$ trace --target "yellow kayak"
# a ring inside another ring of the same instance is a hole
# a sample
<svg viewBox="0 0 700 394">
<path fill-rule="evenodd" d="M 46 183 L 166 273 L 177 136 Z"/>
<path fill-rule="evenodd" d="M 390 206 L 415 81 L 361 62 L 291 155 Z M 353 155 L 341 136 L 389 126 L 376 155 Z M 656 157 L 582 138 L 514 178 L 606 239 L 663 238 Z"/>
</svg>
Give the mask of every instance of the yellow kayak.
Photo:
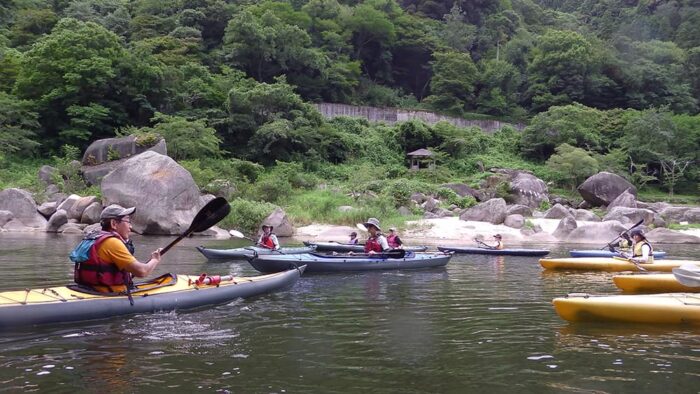
<svg viewBox="0 0 700 394">
<path fill-rule="evenodd" d="M 651 271 L 671 272 L 673 268 L 678 267 L 684 264 L 693 264 L 700 265 L 700 261 L 682 260 L 666 260 L 656 261 L 652 264 L 634 264 L 623 258 L 610 258 L 600 257 L 598 258 L 564 258 L 542 259 L 539 260 L 542 267 L 551 270 L 577 270 L 600 271 L 612 272 L 631 271 L 643 271 L 638 267 L 642 267 L 644 270 Z"/>
<path fill-rule="evenodd" d="M 633 275 L 617 275 L 613 276 L 613 281 L 615 285 L 625 293 L 677 293 L 681 292 L 694 293 L 700 292 L 700 287 L 692 287 L 686 286 L 680 283 L 673 274 L 635 274 Z"/>
<path fill-rule="evenodd" d="M 553 300 L 554 307 L 558 315 L 565 320 L 573 322 L 590 322 L 594 321 L 665 324 L 700 324 L 700 294 L 671 293 L 669 294 L 628 295 L 599 296 L 581 295 L 571 295 Z"/>
<path fill-rule="evenodd" d="M 0 330 L 15 326 L 83 321 L 137 313 L 149 313 L 161 311 L 182 310 L 229 302 L 238 298 L 245 298 L 275 291 L 291 286 L 299 278 L 305 267 L 272 274 L 250 277 L 216 276 L 196 276 L 167 274 L 147 282 L 137 284 L 130 297 L 125 294 L 108 294 L 96 292 L 74 285 L 46 288 L 0 292 Z"/>
</svg>

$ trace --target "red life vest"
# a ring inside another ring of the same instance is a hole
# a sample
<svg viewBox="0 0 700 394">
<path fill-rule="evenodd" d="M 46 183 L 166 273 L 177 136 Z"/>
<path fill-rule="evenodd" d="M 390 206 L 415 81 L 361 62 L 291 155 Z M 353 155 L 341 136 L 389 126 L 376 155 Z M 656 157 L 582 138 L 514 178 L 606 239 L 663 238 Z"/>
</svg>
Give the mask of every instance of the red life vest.
<svg viewBox="0 0 700 394">
<path fill-rule="evenodd" d="M 127 271 L 121 270 L 113 263 L 105 262 L 100 259 L 98 253 L 98 249 L 104 240 L 112 237 L 116 237 L 123 241 L 119 235 L 111 232 L 101 232 L 90 249 L 88 260 L 75 264 L 74 275 L 75 282 L 82 285 L 91 286 L 127 286 L 127 288 L 132 284 L 131 275 Z"/>
<path fill-rule="evenodd" d="M 366 253 L 370 253 L 368 252 L 373 251 L 379 253 L 383 251 L 381 246 L 376 237 L 370 237 L 366 242 L 364 246 L 364 252 Z"/>
<path fill-rule="evenodd" d="M 388 245 L 392 248 L 396 248 L 400 246 L 396 241 L 397 235 L 391 235 L 385 238 L 387 238 Z"/>
<path fill-rule="evenodd" d="M 265 247 L 270 249 L 274 249 L 275 247 L 275 245 L 273 241 L 270 236 L 263 236 L 262 235 L 260 244 Z"/>
</svg>

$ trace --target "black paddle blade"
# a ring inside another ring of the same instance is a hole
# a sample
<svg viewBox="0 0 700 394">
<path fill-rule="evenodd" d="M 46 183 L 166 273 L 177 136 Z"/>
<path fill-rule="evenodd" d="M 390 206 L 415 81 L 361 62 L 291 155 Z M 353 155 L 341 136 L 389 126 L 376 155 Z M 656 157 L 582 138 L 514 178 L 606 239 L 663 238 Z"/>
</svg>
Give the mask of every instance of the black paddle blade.
<svg viewBox="0 0 700 394">
<path fill-rule="evenodd" d="M 404 258 L 406 254 L 406 250 L 402 249 L 393 249 L 385 252 L 383 253 L 389 258 Z"/>
<path fill-rule="evenodd" d="M 216 224 L 228 215 L 231 209 L 230 205 L 226 199 L 222 197 L 217 197 L 205 205 L 196 215 L 186 233 L 199 232 L 204 231 Z"/>
</svg>

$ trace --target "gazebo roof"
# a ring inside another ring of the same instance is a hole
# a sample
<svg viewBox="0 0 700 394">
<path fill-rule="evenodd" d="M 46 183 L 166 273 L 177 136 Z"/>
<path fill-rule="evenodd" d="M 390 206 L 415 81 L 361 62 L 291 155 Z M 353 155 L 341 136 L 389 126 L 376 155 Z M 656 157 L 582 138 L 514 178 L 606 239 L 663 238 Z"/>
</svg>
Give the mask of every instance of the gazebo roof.
<svg viewBox="0 0 700 394">
<path fill-rule="evenodd" d="M 433 153 L 427 149 L 422 148 L 412 152 L 408 153 L 407 156 L 418 156 L 429 157 L 433 155 Z"/>
</svg>

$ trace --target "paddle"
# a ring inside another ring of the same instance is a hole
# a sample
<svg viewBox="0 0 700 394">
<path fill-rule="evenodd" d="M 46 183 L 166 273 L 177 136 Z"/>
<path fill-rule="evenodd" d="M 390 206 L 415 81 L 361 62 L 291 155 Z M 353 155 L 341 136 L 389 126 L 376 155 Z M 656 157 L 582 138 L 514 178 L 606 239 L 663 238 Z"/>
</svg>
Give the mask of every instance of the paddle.
<svg viewBox="0 0 700 394">
<path fill-rule="evenodd" d="M 217 197 L 209 202 L 199 211 L 186 231 L 160 251 L 161 256 L 166 253 L 169 249 L 191 233 L 204 231 L 217 223 L 227 216 L 231 209 L 227 200 L 222 197 Z"/>
<path fill-rule="evenodd" d="M 623 232 L 611 241 L 605 246 L 599 249 L 601 249 L 601 250 L 606 248 L 607 247 L 611 247 L 613 243 L 619 239 L 622 235 L 623 234 L 628 233 L 628 232 L 642 224 L 644 221 L 644 219 L 642 219 L 639 221 L 631 227 Z"/>
<path fill-rule="evenodd" d="M 491 246 L 476 238 L 474 238 L 474 241 L 478 244 L 480 248 L 489 249 L 496 249 L 492 246 Z"/>
<path fill-rule="evenodd" d="M 240 238 L 248 240 L 254 243 L 256 246 L 271 250 L 271 251 L 276 252 L 282 254 L 287 254 L 277 249 L 270 248 L 264 245 L 258 245 L 256 241 L 246 236 L 240 232 L 236 230 L 229 230 L 229 234 L 237 238 Z"/>
<path fill-rule="evenodd" d="M 700 287 L 700 268 L 695 264 L 685 264 L 683 265 L 672 269 L 673 274 L 678 282 L 685 286 L 690 287 Z"/>
<path fill-rule="evenodd" d="M 633 260 L 634 259 L 629 257 L 623 256 L 614 256 L 613 259 L 625 261 L 631 263 L 635 265 L 637 269 L 644 272 L 648 272 L 648 270 L 641 266 L 640 263 L 637 262 Z"/>
</svg>

